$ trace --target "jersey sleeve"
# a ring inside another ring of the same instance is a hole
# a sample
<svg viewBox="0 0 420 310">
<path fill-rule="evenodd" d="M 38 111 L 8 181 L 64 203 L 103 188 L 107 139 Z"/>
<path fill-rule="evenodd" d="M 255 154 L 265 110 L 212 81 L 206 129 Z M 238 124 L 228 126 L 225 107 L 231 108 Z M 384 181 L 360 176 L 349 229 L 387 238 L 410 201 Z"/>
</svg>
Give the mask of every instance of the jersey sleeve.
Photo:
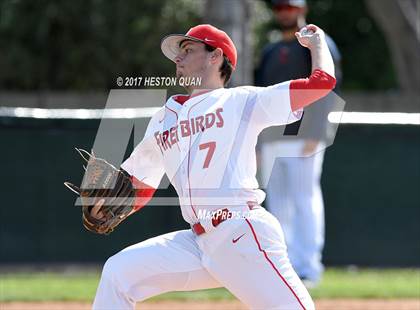
<svg viewBox="0 0 420 310">
<path fill-rule="evenodd" d="M 290 88 L 290 102 L 292 110 L 295 111 L 303 108 L 324 97 L 334 89 L 336 82 L 335 78 L 324 71 L 317 69 L 312 72 L 309 78 L 303 79 L 299 79 L 290 81 L 289 90 Z"/>
<path fill-rule="evenodd" d="M 131 180 L 136 190 L 134 209 L 136 211 L 137 211 L 144 207 L 152 198 L 156 190 L 156 188 L 150 186 L 140 181 L 134 176 L 133 177 L 132 175 Z"/>
<path fill-rule="evenodd" d="M 325 96 L 335 87 L 336 79 L 321 70 L 315 69 L 309 78 L 293 80 L 266 87 L 250 87 L 246 88 L 250 93 L 249 100 L 252 105 L 252 118 L 257 124 L 263 128 L 271 126 L 276 126 L 289 124 L 299 120 L 302 116 L 303 112 L 303 108 Z"/>
<path fill-rule="evenodd" d="M 153 117 L 147 128 L 144 138 L 135 148 L 128 159 L 124 161 L 121 167 L 123 169 L 138 180 L 151 187 L 158 188 L 161 180 L 165 172 L 164 167 L 162 154 L 156 142 L 154 135 L 156 121 Z"/>
<path fill-rule="evenodd" d="M 290 93 L 290 81 L 285 82 L 266 87 L 247 87 L 246 89 L 251 92 L 248 97 L 248 104 L 252 104 L 252 113 L 251 115 L 252 121 L 262 128 L 284 125 L 295 122 L 301 118 L 302 114 L 302 110 L 295 111 L 293 112 L 291 108 Z"/>
</svg>

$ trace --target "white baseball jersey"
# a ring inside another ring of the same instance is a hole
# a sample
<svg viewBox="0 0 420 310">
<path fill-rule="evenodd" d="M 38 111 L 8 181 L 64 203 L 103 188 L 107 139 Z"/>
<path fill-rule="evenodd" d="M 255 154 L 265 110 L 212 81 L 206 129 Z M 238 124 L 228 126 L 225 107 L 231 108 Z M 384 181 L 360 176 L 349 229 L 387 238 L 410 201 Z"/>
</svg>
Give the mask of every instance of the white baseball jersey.
<svg viewBox="0 0 420 310">
<path fill-rule="evenodd" d="M 176 101 L 177 97 L 170 98 L 162 109 L 151 119 L 144 138 L 121 167 L 144 183 L 157 188 L 164 173 L 168 175 L 178 194 L 184 219 L 191 224 L 200 223 L 206 232 L 197 236 L 191 229 L 169 233 L 140 242 L 123 250 L 109 258 L 105 264 L 92 309 L 135 309 L 135 303 L 169 291 L 181 291 L 225 287 L 248 307 L 252 309 L 314 309 L 313 301 L 288 260 L 283 233 L 279 222 L 261 206 L 248 207 L 248 201 L 261 203 L 266 196 L 258 187 L 256 177 L 256 160 L 255 149 L 258 135 L 265 127 L 284 124 L 298 120 L 301 113 L 291 113 L 289 82 L 264 88 L 242 87 L 227 89 L 221 88 L 195 96 L 181 104 Z M 232 217 L 216 227 L 200 216 L 200 211 L 215 211 L 223 208 L 240 213 L 241 217 Z"/>
<path fill-rule="evenodd" d="M 198 223 L 200 210 L 212 211 L 225 206 L 244 206 L 250 201 L 260 204 L 265 198 L 264 192 L 260 190 L 256 178 L 256 159 L 255 150 L 258 134 L 266 127 L 294 122 L 301 117 L 301 111 L 291 112 L 289 81 L 269 87 L 254 87 L 220 88 L 193 97 L 181 104 L 176 101 L 176 96 L 169 98 L 164 107 L 153 116 L 149 124 L 144 137 L 121 167 L 141 181 L 157 189 L 165 172 L 175 188 L 179 197 L 183 217 L 189 224 Z"/>
</svg>

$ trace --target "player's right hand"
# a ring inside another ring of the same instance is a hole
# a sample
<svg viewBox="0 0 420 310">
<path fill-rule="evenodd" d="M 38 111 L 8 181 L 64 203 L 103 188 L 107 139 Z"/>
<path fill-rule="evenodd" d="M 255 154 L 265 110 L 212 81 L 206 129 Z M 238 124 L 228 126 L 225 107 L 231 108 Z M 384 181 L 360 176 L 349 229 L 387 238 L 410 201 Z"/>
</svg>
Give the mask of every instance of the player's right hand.
<svg viewBox="0 0 420 310">
<path fill-rule="evenodd" d="M 317 26 L 312 24 L 309 24 L 304 27 L 298 32 L 294 33 L 297 38 L 297 39 L 301 45 L 310 49 L 311 49 L 317 45 L 324 40 L 325 40 L 325 35 L 323 30 Z"/>
</svg>

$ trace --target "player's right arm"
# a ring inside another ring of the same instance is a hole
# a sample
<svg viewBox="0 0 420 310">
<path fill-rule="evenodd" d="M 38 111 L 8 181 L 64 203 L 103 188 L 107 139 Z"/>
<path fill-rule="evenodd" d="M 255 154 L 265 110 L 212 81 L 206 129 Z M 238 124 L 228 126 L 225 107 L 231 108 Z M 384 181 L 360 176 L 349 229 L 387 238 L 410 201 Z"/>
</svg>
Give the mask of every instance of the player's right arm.
<svg viewBox="0 0 420 310">
<path fill-rule="evenodd" d="M 296 36 L 300 44 L 310 50 L 312 65 L 312 72 L 310 78 L 293 80 L 290 83 L 290 102 L 292 111 L 297 111 L 307 106 L 328 94 L 335 86 L 336 82 L 335 73 L 335 68 L 333 59 L 327 43 L 326 36 L 322 29 L 312 24 L 307 26 L 299 32 L 296 32 Z"/>
<path fill-rule="evenodd" d="M 308 48 L 311 54 L 312 68 L 312 72 L 318 69 L 326 73 L 335 78 L 334 62 L 328 46 L 325 34 L 322 29 L 312 24 L 305 26 L 301 31 L 295 33 L 298 40 L 301 45 Z"/>
<path fill-rule="evenodd" d="M 312 62 L 312 74 L 307 78 L 297 79 L 276 84 L 266 87 L 244 87 L 241 89 L 248 89 L 249 93 L 247 101 L 252 107 L 252 117 L 253 122 L 260 130 L 272 126 L 286 125 L 295 122 L 300 119 L 304 108 L 317 101 L 326 95 L 334 89 L 336 82 L 334 71 L 334 63 L 326 41 L 324 32 L 318 27 L 313 25 L 307 25 L 307 29 L 313 32 L 305 34 L 298 33 L 297 36 L 300 43 L 311 50 Z"/>
</svg>

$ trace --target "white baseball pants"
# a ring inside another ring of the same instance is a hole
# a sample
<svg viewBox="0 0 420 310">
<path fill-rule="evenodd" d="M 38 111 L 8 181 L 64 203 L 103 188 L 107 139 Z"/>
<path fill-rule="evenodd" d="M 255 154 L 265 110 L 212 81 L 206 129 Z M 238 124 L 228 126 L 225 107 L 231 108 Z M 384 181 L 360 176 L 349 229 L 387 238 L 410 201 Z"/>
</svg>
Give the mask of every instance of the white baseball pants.
<svg viewBox="0 0 420 310">
<path fill-rule="evenodd" d="M 263 208 L 257 208 L 250 211 L 251 217 L 244 219 L 229 219 L 219 225 L 214 231 L 197 236 L 190 230 L 177 231 L 152 238 L 129 247 L 108 259 L 103 269 L 93 306 L 97 310 L 135 309 L 135 304 L 153 296 L 172 291 L 187 291 L 219 287 L 224 286 L 250 309 L 314 309 L 314 304 L 309 294 L 288 261 L 283 234 L 279 222 Z"/>
</svg>

